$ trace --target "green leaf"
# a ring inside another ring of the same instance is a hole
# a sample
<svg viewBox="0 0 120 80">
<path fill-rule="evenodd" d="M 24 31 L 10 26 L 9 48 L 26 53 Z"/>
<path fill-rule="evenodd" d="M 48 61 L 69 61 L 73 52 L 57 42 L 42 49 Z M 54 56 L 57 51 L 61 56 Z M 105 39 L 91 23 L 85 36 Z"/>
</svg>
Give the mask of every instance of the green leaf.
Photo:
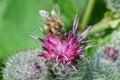
<svg viewBox="0 0 120 80">
<path fill-rule="evenodd" d="M 44 1 L 46 0 L 0 0 L 1 3 L 0 8 L 0 38 L 1 36 L 0 41 L 0 58 L 2 57 L 6 57 L 12 54 L 9 53 L 13 53 L 13 51 L 24 49 L 34 48 L 38 47 L 34 40 L 35 39 L 29 38 L 27 34 L 35 31 L 38 32 L 39 32 L 39 36 L 43 36 L 39 31 L 38 25 L 43 23 L 40 22 L 40 15 L 38 13 L 39 10 L 42 9 L 50 10 L 52 7 L 52 2 L 51 2 L 48 0 Z M 47 2 L 49 3 L 46 3 Z"/>
<path fill-rule="evenodd" d="M 73 0 L 39 0 L 0 0 L 0 38 L 0 58 L 10 56 L 8 55 L 12 55 L 9 53 L 12 53 L 17 50 L 33 48 L 37 48 L 38 46 L 35 42 L 34 40 L 27 36 L 27 34 L 36 31 L 38 35 L 39 34 L 40 37 L 43 37 L 43 35 L 39 32 L 38 27 L 40 25 L 44 26 L 43 25 L 43 21 L 42 21 L 40 16 L 38 12 L 40 9 L 48 11 L 52 11 L 51 10 L 53 6 L 53 5 L 57 3 L 60 6 L 62 14 L 63 22 L 64 22 L 67 29 L 68 31 L 71 28 L 73 23 L 74 17 L 78 12 L 78 15 L 80 10 L 83 14 L 82 10 L 83 11 L 85 5 L 81 2 L 82 0 L 78 1 L 80 0 L 73 1 Z M 82 7 L 83 8 L 79 10 L 80 7 Z M 80 6 L 77 5 L 79 4 Z"/>
</svg>

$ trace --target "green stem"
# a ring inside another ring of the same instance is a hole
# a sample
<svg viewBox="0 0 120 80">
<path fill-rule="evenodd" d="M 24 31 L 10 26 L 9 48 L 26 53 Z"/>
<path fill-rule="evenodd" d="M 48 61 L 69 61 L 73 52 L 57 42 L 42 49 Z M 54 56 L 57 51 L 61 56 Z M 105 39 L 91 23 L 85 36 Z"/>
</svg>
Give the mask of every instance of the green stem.
<svg viewBox="0 0 120 80">
<path fill-rule="evenodd" d="M 97 32 L 103 31 L 104 30 L 108 28 L 109 28 L 109 26 L 111 19 L 107 17 L 105 18 L 104 18 L 98 23 L 94 25 L 93 26 L 89 33 L 89 35 L 92 35 L 96 33 Z"/>
<path fill-rule="evenodd" d="M 85 12 L 84 17 L 83 15 L 81 26 L 82 26 L 82 30 L 84 30 L 89 20 L 91 14 L 96 0 L 89 0 L 88 5 Z"/>
</svg>

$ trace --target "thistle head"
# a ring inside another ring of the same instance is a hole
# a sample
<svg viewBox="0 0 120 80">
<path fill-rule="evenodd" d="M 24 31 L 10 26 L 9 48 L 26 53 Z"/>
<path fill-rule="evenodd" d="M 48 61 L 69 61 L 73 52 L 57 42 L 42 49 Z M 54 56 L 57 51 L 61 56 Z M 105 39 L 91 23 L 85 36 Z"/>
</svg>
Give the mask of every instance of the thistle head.
<svg viewBox="0 0 120 80">
<path fill-rule="evenodd" d="M 86 37 L 88 33 L 91 28 L 91 26 L 87 28 L 84 32 L 78 35 L 76 34 L 79 20 L 78 16 L 76 14 L 74 21 L 72 30 L 68 33 L 66 31 L 62 32 L 61 28 L 60 30 L 60 34 L 63 34 L 60 36 L 61 35 L 56 35 L 56 33 L 54 34 L 48 31 L 48 29 L 46 33 L 43 31 L 41 32 L 45 33 L 45 37 L 42 39 L 38 36 L 36 34 L 32 34 L 29 36 L 31 36 L 42 43 L 43 44 L 42 49 L 44 49 L 40 52 L 40 56 L 44 57 L 48 63 L 57 64 L 54 66 L 52 65 L 53 69 L 54 68 L 58 65 L 60 64 L 62 65 L 66 65 L 74 68 L 74 70 L 76 70 L 73 65 L 77 62 L 78 59 L 85 58 L 84 51 L 89 48 L 92 47 L 92 44 L 90 44 L 87 46 L 83 45 L 83 43 L 86 43 L 90 41 L 88 40 L 85 41 L 85 37 Z M 43 10 L 40 10 L 40 13 L 44 20 L 45 19 L 49 24 L 49 21 L 52 25 L 51 19 L 50 21 L 49 18 L 50 16 L 48 15 L 49 13 Z M 50 28 L 50 31 L 51 31 L 52 28 L 52 31 L 54 27 L 62 27 L 57 24 L 57 25 L 48 26 L 46 27 Z M 55 19 L 55 20 L 52 21 L 56 22 L 57 19 Z M 55 28 L 54 32 L 57 29 Z M 52 13 L 50 14 L 53 16 Z M 55 15 L 57 16 L 56 13 Z M 51 18 L 53 19 L 55 18 Z M 60 15 L 59 16 L 60 18 Z"/>
<path fill-rule="evenodd" d="M 77 28 L 78 24 L 78 20 L 79 20 L 78 16 L 76 14 L 75 19 L 73 25 L 73 26 L 72 30 L 67 34 L 65 31 L 64 35 L 68 35 L 66 36 L 65 37 L 61 39 L 61 37 L 59 37 L 59 36 L 48 33 L 47 32 L 44 39 L 42 39 L 38 36 L 35 34 L 31 34 L 31 36 L 41 42 L 42 42 L 43 46 L 42 47 L 43 49 L 40 55 L 40 56 L 44 57 L 47 61 L 48 62 L 50 62 L 58 64 L 62 64 L 70 66 L 74 65 L 77 61 L 78 59 L 85 58 L 84 51 L 89 48 L 92 47 L 92 44 L 90 44 L 87 46 L 86 46 L 82 44 L 90 41 L 86 40 L 88 41 L 85 41 L 85 36 L 86 38 L 87 34 L 91 28 L 91 26 L 86 29 L 82 34 L 76 35 Z"/>
<path fill-rule="evenodd" d="M 107 80 L 111 79 L 112 80 L 116 80 L 120 79 L 119 75 L 120 77 L 120 44 L 119 46 L 120 42 L 120 39 L 119 34 L 120 36 L 120 31 L 118 30 L 119 31 L 115 31 L 112 35 L 112 36 L 111 40 L 104 45 L 100 47 L 94 55 L 92 59 L 92 70 L 93 74 L 91 75 L 95 78 L 91 80 L 95 80 L 94 79 L 96 80 L 98 79 Z"/>
<path fill-rule="evenodd" d="M 44 59 L 42 58 L 36 59 L 36 58 L 38 54 L 38 53 L 37 51 L 29 50 L 27 51 L 23 51 L 19 53 L 14 55 L 10 58 L 9 58 L 5 64 L 5 68 L 3 68 L 3 79 L 6 80 L 38 80 L 40 77 L 40 80 L 45 80 L 45 78 L 47 74 L 47 68 L 44 62 Z"/>
<path fill-rule="evenodd" d="M 111 40 L 104 45 L 99 48 L 96 53 L 99 54 L 100 57 L 105 59 L 109 61 L 110 59 L 110 61 L 114 61 L 117 62 L 120 56 L 120 44 L 119 46 L 120 42 L 120 36 L 119 38 L 120 33 L 120 30 L 116 31 L 115 31 L 112 33 Z"/>
<path fill-rule="evenodd" d="M 82 43 L 84 40 L 84 39 L 89 31 L 91 27 L 87 27 L 89 28 L 82 33 L 83 34 L 77 35 L 76 36 L 76 32 L 78 24 L 78 18 L 76 15 L 72 30 L 68 33 L 68 36 L 63 39 L 60 39 L 60 37 L 55 35 L 50 34 L 46 34 L 45 39 L 44 37 L 42 44 L 43 42 L 43 50 L 44 50 L 46 51 L 41 53 L 41 54 L 45 59 L 46 57 L 47 61 L 51 61 L 57 63 L 62 63 L 67 65 L 71 65 L 75 63 L 77 59 L 83 58 L 84 56 L 83 51 L 88 48 L 91 47 L 91 44 L 87 46 L 82 45 Z"/>
</svg>

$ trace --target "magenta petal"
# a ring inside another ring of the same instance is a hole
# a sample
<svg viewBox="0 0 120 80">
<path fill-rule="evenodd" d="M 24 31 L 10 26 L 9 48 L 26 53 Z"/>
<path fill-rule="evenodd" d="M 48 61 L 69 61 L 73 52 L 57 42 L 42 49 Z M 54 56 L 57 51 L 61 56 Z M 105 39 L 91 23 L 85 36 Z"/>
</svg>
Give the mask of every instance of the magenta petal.
<svg viewBox="0 0 120 80">
<path fill-rule="evenodd" d="M 48 60 L 55 60 L 56 59 L 56 55 L 54 54 L 43 53 L 42 56 Z"/>
</svg>

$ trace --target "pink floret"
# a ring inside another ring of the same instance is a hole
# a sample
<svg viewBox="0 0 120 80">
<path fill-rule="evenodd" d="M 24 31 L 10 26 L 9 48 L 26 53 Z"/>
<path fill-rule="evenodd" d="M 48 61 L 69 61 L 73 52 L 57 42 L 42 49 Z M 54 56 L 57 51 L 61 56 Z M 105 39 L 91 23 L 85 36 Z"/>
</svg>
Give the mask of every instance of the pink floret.
<svg viewBox="0 0 120 80">
<path fill-rule="evenodd" d="M 77 59 L 79 59 L 84 56 L 83 51 L 85 50 L 85 46 L 82 45 L 81 47 L 80 45 L 82 41 L 79 41 L 80 39 L 84 37 L 84 34 L 79 40 L 78 38 L 82 35 L 78 36 L 76 35 L 70 32 L 71 33 L 69 33 L 67 38 L 61 40 L 58 36 L 50 34 L 47 34 L 44 40 L 43 41 L 44 46 L 46 53 L 42 53 L 42 56 L 48 60 L 49 61 L 57 61 L 61 63 L 65 63 L 70 65 L 74 63 L 76 60 Z M 71 36 L 72 35 L 74 36 Z"/>
</svg>

